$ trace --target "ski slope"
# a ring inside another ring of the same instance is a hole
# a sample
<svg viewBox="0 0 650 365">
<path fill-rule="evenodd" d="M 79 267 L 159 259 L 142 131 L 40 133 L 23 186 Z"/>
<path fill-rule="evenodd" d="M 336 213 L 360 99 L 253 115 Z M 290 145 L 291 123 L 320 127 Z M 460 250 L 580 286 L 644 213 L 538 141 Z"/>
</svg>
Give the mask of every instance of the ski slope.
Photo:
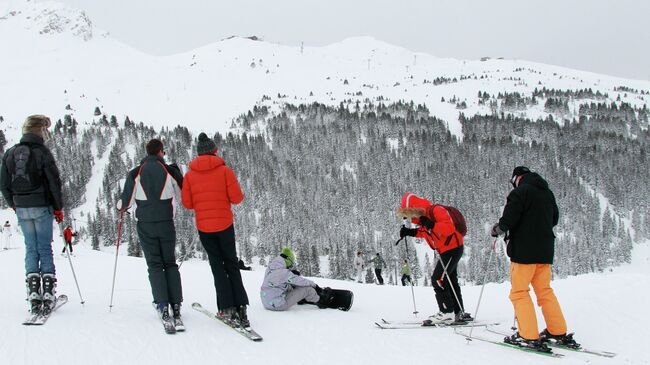
<svg viewBox="0 0 650 365">
<path fill-rule="evenodd" d="M 648 303 L 650 280 L 650 243 L 636 246 L 633 263 L 599 274 L 584 275 L 556 281 L 554 285 L 571 329 L 586 347 L 609 350 L 619 354 L 612 359 L 564 351 L 568 357 L 560 360 L 477 342 L 469 343 L 450 329 L 382 330 L 372 324 L 381 318 L 396 319 L 413 319 L 411 295 L 409 287 L 381 286 L 315 278 L 319 285 L 350 289 L 355 292 L 354 306 L 350 311 L 320 310 L 313 306 L 298 306 L 287 312 L 271 312 L 263 309 L 259 299 L 259 289 L 263 276 L 263 268 L 255 267 L 254 271 L 242 273 L 251 304 L 249 314 L 253 327 L 265 338 L 262 343 L 253 343 L 226 327 L 189 308 L 194 300 L 213 310 L 217 306 L 208 262 L 192 261 L 184 263 L 181 268 L 185 302 L 183 310 L 187 332 L 166 335 L 152 307 L 144 259 L 124 256 L 119 258 L 113 311 L 108 311 L 114 254 L 89 250 L 86 244 L 75 245 L 74 265 L 86 304 L 81 306 L 67 260 L 60 255 L 61 239 L 56 236 L 54 247 L 59 283 L 58 292 L 67 294 L 70 299 L 43 327 L 31 327 L 20 325 L 27 312 L 24 283 L 23 248 L 0 252 L 0 286 L 3 290 L 4 304 L 0 316 L 4 329 L 0 334 L 0 364 L 42 364 L 46 358 L 49 364 L 215 364 L 334 364 L 419 364 L 437 362 L 448 364 L 551 364 L 561 360 L 573 364 L 648 364 L 648 357 L 644 345 L 650 321 L 636 304 Z M 487 284 L 478 318 L 482 320 L 500 321 L 504 330 L 512 324 L 512 310 L 508 298 L 509 284 Z M 420 317 L 435 311 L 432 288 L 418 287 L 414 289 Z M 463 294 L 469 310 L 474 311 L 480 287 L 463 287 Z"/>
</svg>

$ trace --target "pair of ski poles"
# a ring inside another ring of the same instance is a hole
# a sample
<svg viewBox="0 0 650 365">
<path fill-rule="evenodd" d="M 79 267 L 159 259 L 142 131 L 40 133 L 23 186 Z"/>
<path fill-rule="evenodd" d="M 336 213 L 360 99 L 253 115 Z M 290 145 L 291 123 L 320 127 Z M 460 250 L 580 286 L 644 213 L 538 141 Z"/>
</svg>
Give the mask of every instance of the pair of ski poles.
<svg viewBox="0 0 650 365">
<path fill-rule="evenodd" d="M 448 267 L 451 262 L 451 257 L 446 264 L 442 257 L 439 253 L 439 259 L 442 264 L 443 270 L 443 276 L 446 277 L 449 284 L 457 304 L 460 309 L 461 313 L 464 313 L 464 308 L 460 301 L 459 297 L 454 287 L 451 283 L 450 277 L 448 273 Z M 496 243 L 499 237 L 497 237 L 492 244 L 492 249 L 488 261 L 486 272 L 481 289 L 477 306 L 476 310 L 474 314 L 475 318 L 477 316 L 481 301 L 490 266 L 495 249 Z M 416 304 L 413 286 L 413 281 L 411 281 L 411 286 L 412 298 L 414 309 L 414 315 L 417 317 L 418 312 L 416 308 Z M 396 242 L 396 246 L 404 238 L 407 258 L 409 254 L 408 251 L 408 242 L 406 236 L 400 239 Z M 404 228 L 406 225 L 407 221 L 408 220 L 404 219 Z M 473 329 L 473 325 L 470 331 L 470 338 Z"/>
</svg>

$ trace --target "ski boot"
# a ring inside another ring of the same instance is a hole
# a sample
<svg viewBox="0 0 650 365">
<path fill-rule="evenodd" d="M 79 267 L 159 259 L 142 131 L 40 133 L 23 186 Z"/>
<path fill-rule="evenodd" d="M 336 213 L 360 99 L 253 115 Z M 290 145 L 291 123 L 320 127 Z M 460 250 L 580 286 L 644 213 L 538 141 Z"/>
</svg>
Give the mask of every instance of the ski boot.
<svg viewBox="0 0 650 365">
<path fill-rule="evenodd" d="M 240 305 L 237 309 L 237 315 L 239 323 L 243 328 L 250 328 L 250 323 L 247 316 L 247 306 L 245 305 Z"/>
<path fill-rule="evenodd" d="M 180 311 L 181 307 L 181 303 L 176 303 L 178 304 L 173 304 L 171 305 L 173 316 L 173 320 L 176 331 L 184 331 L 185 329 L 184 324 L 182 320 Z"/>
<path fill-rule="evenodd" d="M 57 280 L 54 274 L 50 273 L 46 273 L 42 275 L 43 297 L 43 306 L 42 310 L 44 315 L 48 315 L 56 305 L 56 286 Z"/>
<path fill-rule="evenodd" d="M 475 319 L 468 313 L 464 312 L 460 312 L 455 314 L 455 319 L 454 323 L 465 323 L 473 321 Z"/>
<path fill-rule="evenodd" d="M 29 273 L 26 278 L 28 297 L 27 299 L 30 304 L 30 313 L 34 314 L 38 314 L 41 310 L 42 305 L 41 284 L 41 278 L 39 273 Z"/>
<path fill-rule="evenodd" d="M 442 312 L 438 312 L 437 314 L 431 316 L 426 320 L 424 321 L 425 325 L 428 324 L 428 325 L 447 324 L 452 324 L 455 320 L 455 315 L 453 312 L 447 313 Z"/>
<path fill-rule="evenodd" d="M 524 339 L 524 338 L 520 336 L 519 332 L 517 332 L 512 335 L 504 338 L 505 343 L 529 349 L 540 352 L 551 353 L 552 351 L 548 346 L 539 339 L 533 340 Z"/>
<path fill-rule="evenodd" d="M 551 343 L 556 345 L 565 347 L 573 349 L 578 349 L 582 346 L 576 342 L 573 338 L 573 333 L 566 334 L 560 335 L 553 335 L 547 330 L 549 329 L 544 329 L 540 334 L 540 340 L 545 343 Z"/>
<path fill-rule="evenodd" d="M 238 325 L 237 309 L 234 307 L 229 307 L 218 311 L 217 316 L 220 320 L 232 327 L 237 327 Z"/>
</svg>

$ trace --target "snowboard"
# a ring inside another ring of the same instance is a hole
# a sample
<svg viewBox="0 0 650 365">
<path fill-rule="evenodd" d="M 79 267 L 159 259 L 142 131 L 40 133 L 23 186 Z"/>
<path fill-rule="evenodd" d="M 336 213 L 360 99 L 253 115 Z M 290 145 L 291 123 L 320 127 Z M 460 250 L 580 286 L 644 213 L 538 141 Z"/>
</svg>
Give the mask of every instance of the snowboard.
<svg viewBox="0 0 650 365">
<path fill-rule="evenodd" d="M 349 290 L 339 289 L 333 289 L 329 288 L 330 296 L 329 300 L 327 304 L 327 308 L 340 309 L 338 310 L 347 311 L 351 308 L 353 304 L 354 296 L 353 292 Z"/>
</svg>

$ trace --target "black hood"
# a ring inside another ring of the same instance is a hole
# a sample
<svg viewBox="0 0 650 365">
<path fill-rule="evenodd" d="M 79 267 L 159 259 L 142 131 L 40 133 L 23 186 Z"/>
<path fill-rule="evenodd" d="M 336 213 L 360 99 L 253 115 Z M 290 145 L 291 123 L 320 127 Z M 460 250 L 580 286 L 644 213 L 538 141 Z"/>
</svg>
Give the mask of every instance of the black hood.
<svg viewBox="0 0 650 365">
<path fill-rule="evenodd" d="M 546 180 L 543 178 L 538 174 L 534 172 L 524 174 L 521 178 L 519 185 L 520 186 L 525 184 L 532 185 L 542 190 L 549 190 L 549 186 Z"/>
<path fill-rule="evenodd" d="M 44 141 L 43 138 L 35 134 L 31 133 L 27 133 L 22 136 L 22 137 L 20 141 L 22 143 L 28 143 L 39 144 L 44 145 Z"/>
</svg>

